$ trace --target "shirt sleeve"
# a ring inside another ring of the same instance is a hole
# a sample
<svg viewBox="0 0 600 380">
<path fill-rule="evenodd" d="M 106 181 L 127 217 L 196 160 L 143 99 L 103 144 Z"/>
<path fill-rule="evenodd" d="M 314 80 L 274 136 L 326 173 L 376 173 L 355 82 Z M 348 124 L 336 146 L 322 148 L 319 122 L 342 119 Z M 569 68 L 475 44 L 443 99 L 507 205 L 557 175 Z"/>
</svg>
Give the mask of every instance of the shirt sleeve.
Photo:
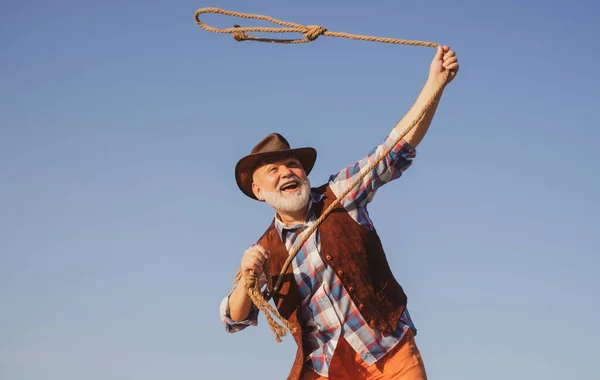
<svg viewBox="0 0 600 380">
<path fill-rule="evenodd" d="M 227 296 L 222 301 L 220 305 L 220 314 L 221 320 L 225 327 L 227 333 L 234 333 L 240 331 L 250 326 L 257 326 L 258 322 L 258 316 L 259 310 L 253 303 L 248 316 L 246 319 L 239 321 L 232 320 L 230 316 L 229 303 L 229 298 L 238 285 L 237 282 Z M 259 283 L 260 287 L 263 292 L 266 290 L 266 277 L 263 273 L 259 279 Z"/>
<path fill-rule="evenodd" d="M 394 146 L 386 157 L 382 160 L 362 179 L 358 183 L 341 202 L 349 214 L 359 223 L 367 227 L 372 227 L 366 209 L 366 205 L 371 202 L 377 190 L 382 186 L 398 178 L 411 166 L 416 155 L 416 149 L 403 139 Z M 380 145 L 375 147 L 364 157 L 352 165 L 329 177 L 329 185 L 336 196 L 341 195 L 362 173 L 366 168 L 380 157 L 394 142 L 400 136 L 395 127 Z"/>
</svg>

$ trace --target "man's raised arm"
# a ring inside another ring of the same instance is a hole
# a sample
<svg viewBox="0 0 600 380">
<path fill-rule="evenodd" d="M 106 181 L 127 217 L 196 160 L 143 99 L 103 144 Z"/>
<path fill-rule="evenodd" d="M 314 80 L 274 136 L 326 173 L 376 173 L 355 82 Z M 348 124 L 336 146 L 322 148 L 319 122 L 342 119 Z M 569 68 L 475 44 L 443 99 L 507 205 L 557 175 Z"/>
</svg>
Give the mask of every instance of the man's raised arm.
<svg viewBox="0 0 600 380">
<path fill-rule="evenodd" d="M 457 58 L 454 51 L 450 50 L 448 46 L 438 47 L 438 50 L 430 66 L 430 72 L 426 83 L 413 105 L 398 123 L 395 128 L 398 133 L 402 133 L 418 115 L 429 99 L 440 85 L 446 86 L 456 76 L 459 67 Z M 404 137 L 405 141 L 415 148 L 419 145 L 426 133 L 431 123 L 443 92 L 443 89 L 437 96 L 431 106 L 414 128 Z M 445 70 L 451 71 L 447 83 L 442 83 Z"/>
</svg>

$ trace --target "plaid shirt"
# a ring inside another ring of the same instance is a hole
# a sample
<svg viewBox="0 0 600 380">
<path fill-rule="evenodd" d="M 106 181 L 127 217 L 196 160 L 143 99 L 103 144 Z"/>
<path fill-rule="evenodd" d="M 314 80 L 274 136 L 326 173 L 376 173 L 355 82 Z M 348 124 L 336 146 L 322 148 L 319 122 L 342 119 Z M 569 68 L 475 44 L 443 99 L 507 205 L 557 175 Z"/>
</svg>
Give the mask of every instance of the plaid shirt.
<svg viewBox="0 0 600 380">
<path fill-rule="evenodd" d="M 303 300 L 298 315 L 303 331 L 303 337 L 306 347 L 308 365 L 321 376 L 328 377 L 329 365 L 332 359 L 337 343 L 342 336 L 369 365 L 381 358 L 399 342 L 409 328 L 416 330 L 407 309 L 401 317 L 395 333 L 387 334 L 370 328 L 359 312 L 331 267 L 325 264 L 321 257 L 319 234 L 316 230 L 299 251 L 292 263 L 296 281 Z M 348 195 L 341 201 L 344 208 L 356 222 L 368 229 L 373 229 L 373 224 L 369 217 L 366 207 L 380 186 L 400 177 L 411 164 L 415 156 L 415 149 L 403 140 Z M 329 186 L 338 197 L 370 163 L 395 141 L 399 134 L 394 129 L 381 145 L 377 146 L 364 158 L 329 178 Z M 304 230 L 308 229 L 317 219 L 311 207 L 305 223 L 288 227 L 275 217 L 275 226 L 287 249 L 291 250 Z M 254 307 L 246 320 L 237 322 L 229 319 L 228 296 L 222 300 L 220 310 L 222 319 L 227 331 L 232 333 L 257 324 L 258 310 Z M 311 203 L 319 202 L 321 195 L 312 192 Z M 260 279 L 262 286 L 266 288 L 266 279 L 264 275 Z"/>
</svg>

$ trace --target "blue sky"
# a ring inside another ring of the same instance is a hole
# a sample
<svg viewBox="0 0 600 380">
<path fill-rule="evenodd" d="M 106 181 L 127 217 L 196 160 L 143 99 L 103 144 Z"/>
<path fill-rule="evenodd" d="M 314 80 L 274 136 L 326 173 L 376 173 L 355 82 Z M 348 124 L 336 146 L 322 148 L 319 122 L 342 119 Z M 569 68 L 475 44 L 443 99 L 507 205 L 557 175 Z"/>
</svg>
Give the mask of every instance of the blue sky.
<svg viewBox="0 0 600 380">
<path fill-rule="evenodd" d="M 382 140 L 411 105 L 426 78 L 434 49 L 322 38 L 310 44 L 294 46 L 235 42 L 230 36 L 210 33 L 196 26 L 192 17 L 197 8 L 212 6 L 247 13 L 259 13 L 302 24 L 320 24 L 333 31 L 439 42 L 455 48 L 461 64 L 459 76 L 447 89 L 428 135 L 420 146 L 414 164 L 401 179 L 380 191 L 369 209 L 387 250 L 392 269 L 408 293 L 410 310 L 419 330 L 417 339 L 431 379 L 469 380 L 593 378 L 598 375 L 600 230 L 600 165 L 595 151 L 600 140 L 599 80 L 597 69 L 598 4 L 588 1 L 382 1 L 372 4 L 355 1 L 214 1 L 210 3 L 186 1 L 8 2 L 1 13 L 0 156 L 0 378 L 8 380 L 192 379 L 285 378 L 296 348 L 289 337 L 278 345 L 262 317 L 259 326 L 234 335 L 226 334 L 219 320 L 218 305 L 229 290 L 243 251 L 260 236 L 272 218 L 272 210 L 245 197 L 234 184 L 233 165 L 262 137 L 277 130 L 295 146 L 315 146 L 320 154 L 311 178 L 314 185 L 361 157 Z M 230 27 L 241 20 L 212 16 L 205 20 L 217 27 Z"/>
</svg>

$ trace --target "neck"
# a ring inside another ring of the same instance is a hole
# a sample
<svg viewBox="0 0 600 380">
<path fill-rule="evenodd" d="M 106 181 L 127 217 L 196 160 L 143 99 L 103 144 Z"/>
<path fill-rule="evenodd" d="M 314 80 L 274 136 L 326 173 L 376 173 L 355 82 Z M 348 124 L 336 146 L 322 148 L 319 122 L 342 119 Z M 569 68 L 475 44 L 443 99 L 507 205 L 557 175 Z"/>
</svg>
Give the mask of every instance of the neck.
<svg viewBox="0 0 600 380">
<path fill-rule="evenodd" d="M 308 212 L 308 205 L 300 210 L 296 212 L 287 212 L 276 210 L 278 216 L 281 221 L 288 226 L 292 226 L 298 224 L 303 224 L 306 220 Z"/>
</svg>

